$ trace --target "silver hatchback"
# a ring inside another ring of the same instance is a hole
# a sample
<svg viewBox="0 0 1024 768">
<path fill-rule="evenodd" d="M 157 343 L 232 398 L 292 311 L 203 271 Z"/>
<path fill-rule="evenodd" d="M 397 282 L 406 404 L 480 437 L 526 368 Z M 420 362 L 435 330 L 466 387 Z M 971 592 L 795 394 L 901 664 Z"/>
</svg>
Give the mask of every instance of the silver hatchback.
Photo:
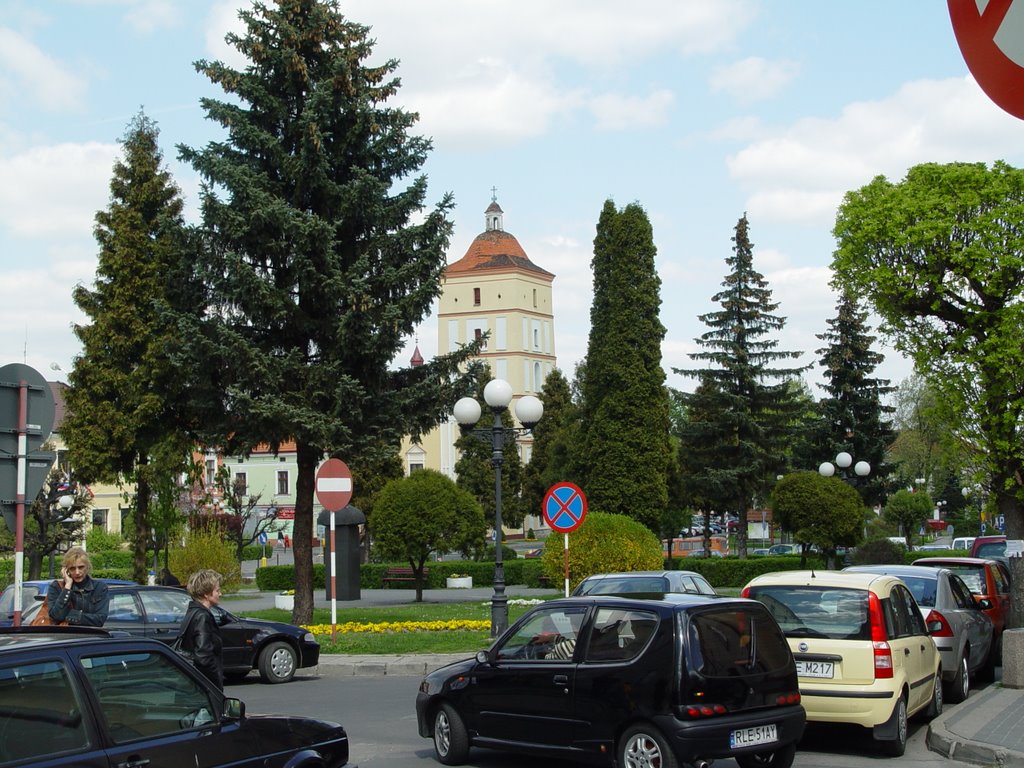
<svg viewBox="0 0 1024 768">
<path fill-rule="evenodd" d="M 903 581 L 911 591 L 940 654 L 946 701 L 957 703 L 967 699 L 973 675 L 988 680 L 993 679 L 996 655 L 993 651 L 993 624 L 962 579 L 949 569 L 901 565 L 872 565 L 868 566 L 852 566 L 843 570 L 892 575 Z"/>
</svg>

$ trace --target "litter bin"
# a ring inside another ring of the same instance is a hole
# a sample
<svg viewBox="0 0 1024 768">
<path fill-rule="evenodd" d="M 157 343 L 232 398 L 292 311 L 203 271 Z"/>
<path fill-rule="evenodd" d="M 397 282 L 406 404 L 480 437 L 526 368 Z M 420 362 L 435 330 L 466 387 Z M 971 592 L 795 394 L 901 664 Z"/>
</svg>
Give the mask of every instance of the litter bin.
<svg viewBox="0 0 1024 768">
<path fill-rule="evenodd" d="M 330 516 L 334 514 L 336 557 L 337 600 L 360 600 L 360 546 L 359 525 L 366 523 L 365 514 L 351 504 L 338 511 L 333 513 L 322 511 L 317 519 L 318 525 L 324 526 L 324 537 L 325 594 L 328 600 L 333 598 L 331 586 L 331 565 Z"/>
</svg>

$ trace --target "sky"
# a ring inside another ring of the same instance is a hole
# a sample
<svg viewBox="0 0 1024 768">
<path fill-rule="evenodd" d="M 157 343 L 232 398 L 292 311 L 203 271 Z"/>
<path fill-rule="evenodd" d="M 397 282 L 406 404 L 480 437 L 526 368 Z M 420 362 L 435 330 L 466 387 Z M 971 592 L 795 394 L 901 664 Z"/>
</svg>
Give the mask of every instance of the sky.
<svg viewBox="0 0 1024 768">
<path fill-rule="evenodd" d="M 973 80 L 956 43 L 945 2 L 934 0 L 641 0 L 629 4 L 616 0 L 351 0 L 339 4 L 346 18 L 369 27 L 376 44 L 368 66 L 396 58 L 402 87 L 390 104 L 420 113 L 417 132 L 434 140 L 426 165 L 429 208 L 451 191 L 456 204 L 449 263 L 459 260 L 480 232 L 493 193 L 504 212 L 504 225 L 536 264 L 555 274 L 553 293 L 557 363 L 569 378 L 586 352 L 592 291 L 590 263 L 596 224 L 604 201 L 641 204 L 651 220 L 662 287 L 663 361 L 669 387 L 692 391 L 694 381 L 671 370 L 694 367 L 695 339 L 708 330 L 698 316 L 720 308 L 711 299 L 722 287 L 737 220 L 747 214 L 755 268 L 765 276 L 785 323 L 778 349 L 800 352 L 814 396 L 821 396 L 820 339 L 836 310 L 829 265 L 835 245 L 831 232 L 842 196 L 881 174 L 896 182 L 919 162 L 1024 162 L 1024 126 L 989 100 Z M 86 320 L 70 298 L 74 286 L 94 281 L 98 248 L 92 232 L 96 212 L 107 208 L 112 169 L 129 122 L 140 109 L 158 124 L 165 163 L 184 195 L 189 222 L 197 222 L 198 176 L 177 159 L 178 144 L 198 148 L 223 136 L 198 106 L 200 97 L 221 95 L 192 65 L 201 58 L 245 66 L 223 35 L 242 29 L 236 17 L 243 0 L 0 0 L 0 365 L 25 362 L 51 380 L 65 380 L 81 350 L 71 326 Z M 886 356 L 875 374 L 898 384 L 912 374 L 912 365 L 881 338 L 875 348 Z M 430 316 L 395 362 L 406 364 L 415 343 L 427 358 L 437 351 L 437 322 Z"/>
</svg>

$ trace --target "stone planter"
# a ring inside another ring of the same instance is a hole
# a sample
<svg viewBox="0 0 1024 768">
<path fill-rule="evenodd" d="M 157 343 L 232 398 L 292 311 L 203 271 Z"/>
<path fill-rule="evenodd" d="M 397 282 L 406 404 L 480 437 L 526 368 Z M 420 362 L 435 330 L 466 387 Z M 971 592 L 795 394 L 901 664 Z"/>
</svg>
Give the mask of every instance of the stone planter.
<svg viewBox="0 0 1024 768">
<path fill-rule="evenodd" d="M 467 589 L 472 588 L 472 577 L 468 576 L 463 577 L 446 577 L 446 584 L 447 588 L 460 589 Z"/>
<path fill-rule="evenodd" d="M 277 594 L 274 598 L 274 602 L 275 608 L 287 610 L 293 610 L 294 606 L 294 595 Z"/>
</svg>

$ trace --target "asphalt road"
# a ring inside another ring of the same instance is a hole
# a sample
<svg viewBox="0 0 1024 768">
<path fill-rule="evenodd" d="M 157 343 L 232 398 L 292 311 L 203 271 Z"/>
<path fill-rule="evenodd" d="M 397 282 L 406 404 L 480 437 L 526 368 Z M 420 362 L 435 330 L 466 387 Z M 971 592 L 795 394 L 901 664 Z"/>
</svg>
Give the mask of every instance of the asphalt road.
<svg viewBox="0 0 1024 768">
<path fill-rule="evenodd" d="M 262 685 L 256 675 L 250 675 L 244 683 L 228 686 L 227 693 L 242 699 L 251 713 L 267 712 L 299 714 L 338 722 L 345 726 L 350 738 L 350 764 L 362 768 L 408 768 L 441 765 L 435 761 L 431 740 L 418 737 L 415 713 L 415 700 L 419 677 L 321 677 L 301 672 L 292 682 L 280 685 Z M 885 758 L 875 751 L 864 731 L 856 727 L 810 726 L 799 748 L 794 765 L 798 768 L 865 768 L 883 765 L 901 768 L 967 768 L 968 764 L 947 759 L 927 749 L 925 742 L 927 726 L 912 722 L 911 736 L 906 755 L 901 758 Z M 473 748 L 467 765 L 471 768 L 523 768 L 524 756 Z M 544 768 L 579 768 L 580 762 L 543 760 Z M 715 768 L 737 768 L 734 760 L 721 760 L 714 763 Z"/>
</svg>

